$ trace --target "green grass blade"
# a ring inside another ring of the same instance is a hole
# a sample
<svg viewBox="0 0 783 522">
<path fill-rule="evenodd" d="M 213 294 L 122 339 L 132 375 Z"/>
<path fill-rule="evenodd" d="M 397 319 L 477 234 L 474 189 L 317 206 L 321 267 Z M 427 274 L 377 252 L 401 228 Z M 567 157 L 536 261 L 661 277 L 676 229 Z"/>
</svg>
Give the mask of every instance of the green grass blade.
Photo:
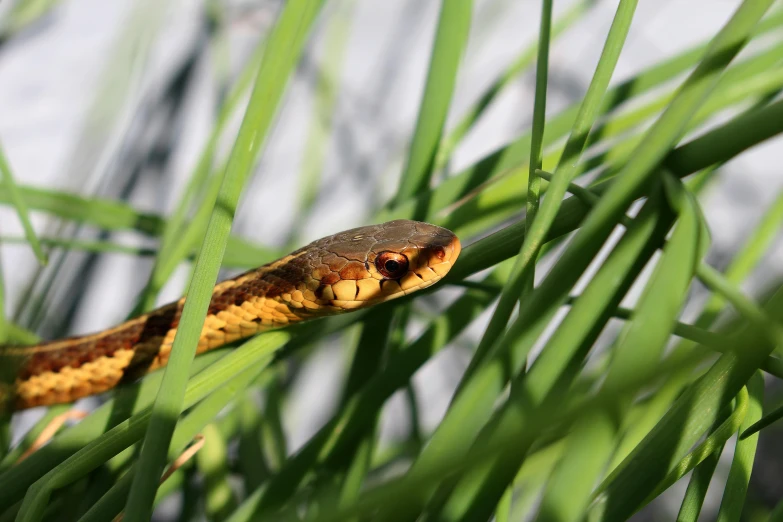
<svg viewBox="0 0 783 522">
<path fill-rule="evenodd" d="M 500 446 L 479 446 L 464 459 L 443 459 L 441 463 L 426 474 L 415 477 L 408 476 L 390 481 L 378 487 L 368 489 L 356 503 L 344 509 L 325 512 L 314 520 L 318 522 L 336 522 L 354 516 L 376 516 L 386 514 L 392 504 L 396 511 L 429 484 L 441 482 L 456 473 L 470 474 L 470 469 L 496 457 L 498 452 L 510 449 L 521 439 L 530 438 L 548 427 L 561 422 L 568 424 L 585 411 L 597 408 L 608 408 L 619 394 L 633 394 L 656 379 L 666 375 L 685 365 L 693 367 L 704 360 L 700 358 L 679 359 L 675 364 L 665 365 L 658 365 L 653 368 L 646 368 L 642 374 L 630 376 L 620 389 L 612 390 L 611 397 L 602 392 L 591 399 L 580 401 L 562 411 L 544 410 L 520 431 L 515 429 L 499 434 Z M 278 517 L 294 516 L 293 508 L 282 513 Z"/>
<path fill-rule="evenodd" d="M 443 128 L 451 101 L 461 58 L 468 41 L 473 4 L 472 0 L 454 0 L 441 2 L 440 14 L 423 96 L 409 154 L 395 199 L 395 205 L 418 194 L 428 188 L 437 149 L 443 132 Z M 420 219 L 426 213 L 424 208 L 420 213 Z"/>
<path fill-rule="evenodd" d="M 213 430 L 210 421 L 217 415 L 264 370 L 263 361 L 237 375 L 194 407 L 179 423 L 172 439 L 168 454 L 168 459 L 172 460 L 178 457 L 189 443 L 200 433 L 204 429 L 205 445 L 202 452 L 210 442 L 215 442 L 221 435 L 217 430 Z M 132 481 L 138 467 L 134 464 L 118 482 L 111 488 L 85 513 L 79 522 L 89 522 L 113 519 L 120 511 L 130 489 Z M 220 463 L 225 464 L 225 458 L 219 462 L 211 461 L 217 468 L 215 473 L 220 473 Z M 208 479 L 218 478 L 213 476 Z"/>
<path fill-rule="evenodd" d="M 152 308 L 159 291 L 181 261 L 189 254 L 198 247 L 198 240 L 202 238 L 221 183 L 223 168 L 213 173 L 213 166 L 219 139 L 224 132 L 230 118 L 245 99 L 259 68 L 266 44 L 265 40 L 261 39 L 220 109 L 210 135 L 182 196 L 176 208 L 162 226 L 160 249 L 148 281 L 131 316 L 135 316 Z M 189 208 L 199 203 L 197 199 L 200 191 L 204 193 L 189 227 L 186 222 Z"/>
<path fill-rule="evenodd" d="M 50 237 L 39 237 L 40 244 L 52 247 L 62 248 L 66 250 L 72 250 L 95 253 L 117 253 L 140 257 L 146 257 L 155 255 L 157 250 L 153 248 L 149 248 L 123 245 L 107 241 L 95 241 Z M 0 238 L 0 243 L 11 244 L 25 244 L 30 243 L 26 237 L 4 236 Z"/>
<path fill-rule="evenodd" d="M 584 514 L 584 510 L 595 482 L 595 478 L 605 464 L 605 454 L 601 451 L 594 451 L 594 448 L 604 445 L 606 440 L 614 437 L 617 419 L 612 417 L 611 412 L 598 410 L 590 412 L 576 422 L 567 440 L 567 447 L 544 492 L 537 520 L 565 522 L 571 520 L 581 520 Z"/>
<path fill-rule="evenodd" d="M 20 521 L 30 522 L 40 520 L 49 498 L 54 490 L 65 486 L 93 470 L 124 449 L 141 440 L 152 417 L 153 407 L 148 407 L 90 442 L 65 460 L 32 485 L 25 495 L 19 517 Z M 188 382 L 183 404 L 186 408 L 192 406 L 254 364 L 268 364 L 275 352 L 290 339 L 290 334 L 283 332 L 270 332 L 245 343 L 245 349 L 234 351 Z M 13 468 L 0 479 L 4 482 L 14 475 Z M 133 479 L 139 476 L 141 467 Z"/>
<path fill-rule="evenodd" d="M 229 482 L 229 472 L 227 468 L 227 460 L 228 456 L 227 443 L 214 424 L 208 424 L 203 430 L 205 443 L 203 447 L 196 455 L 196 461 L 199 471 L 204 475 L 205 503 L 205 511 L 210 520 L 223 521 L 236 509 L 237 500 Z"/>
<path fill-rule="evenodd" d="M 680 460 L 639 507 L 641 508 L 659 495 L 708 458 L 721 450 L 728 439 L 735 434 L 741 425 L 748 411 L 748 394 L 747 389 L 743 387 L 737 397 L 737 404 L 731 414 L 695 448 Z"/>
<path fill-rule="evenodd" d="M 6 470 L 0 477 L 0 510 L 7 509 L 23 496 L 26 489 L 55 466 L 74 454 L 79 448 L 83 447 L 101 435 L 109 423 L 116 404 L 114 398 L 100 407 L 87 418 L 58 435 L 48 444 L 37 451 L 21 462 Z M 138 395 L 138 399 L 127 415 L 137 414 L 152 403 L 159 387 L 163 372 L 158 371 L 148 376 L 139 383 L 128 387 L 129 392 Z M 193 367 L 194 373 L 215 362 L 225 356 L 225 351 L 218 350 L 206 354 L 196 360 Z"/>
<path fill-rule="evenodd" d="M 631 285 L 662 241 L 672 221 L 672 216 L 657 198 L 648 202 L 638 218 L 631 223 L 627 232 L 568 313 L 527 373 L 518 375 L 512 383 L 511 396 L 504 406 L 487 425 L 475 445 L 496 446 L 498 433 L 507 433 L 529 423 L 541 409 L 558 410 L 561 394 L 557 391 L 568 389 L 582 360 Z M 504 452 L 463 479 L 452 494 L 443 510 L 447 519 L 464 521 L 482 518 L 488 506 L 495 504 L 502 489 L 516 474 L 533 439 L 518 440 L 511 451 Z M 434 447 L 439 434 L 454 441 L 466 438 L 469 417 L 474 424 L 487 416 L 480 411 L 485 405 L 460 402 L 458 397 L 428 447 Z M 529 322 L 522 312 L 502 341 L 504 345 L 513 346 L 515 337 Z M 499 353 L 489 361 L 495 366 L 509 365 L 511 373 L 519 371 L 516 365 L 507 363 L 507 359 L 515 360 L 519 357 Z M 456 431 L 447 422 L 461 410 L 462 418 L 460 431 Z M 482 367 L 476 373 L 476 383 L 482 383 L 479 377 L 489 372 Z M 474 389 L 477 385 L 469 384 L 464 393 L 472 390 L 473 402 L 478 394 Z M 446 452 L 457 454 L 455 448 Z M 452 428 L 448 434 L 444 428 Z"/>
<path fill-rule="evenodd" d="M 465 294 L 431 322 L 420 336 L 403 349 L 392 354 L 383 373 L 370 380 L 364 388 L 347 402 L 333 421 L 329 423 L 300 450 L 272 480 L 257 503 L 256 514 L 274 512 L 292 493 L 309 469 L 317 463 L 326 465 L 344 460 L 343 456 L 353 451 L 357 437 L 366 430 L 369 422 L 374 419 L 374 414 L 397 389 L 405 385 L 419 368 L 455 337 L 486 308 L 493 298 L 494 294 L 469 289 Z M 503 279 L 496 273 L 493 277 Z"/>
<path fill-rule="evenodd" d="M 282 424 L 280 403 L 283 400 L 279 376 L 266 386 L 266 401 L 262 425 L 261 438 L 262 436 L 262 446 L 266 448 L 266 457 L 265 461 L 268 465 L 271 472 L 276 472 L 284 461 L 288 453 L 286 439 Z"/>
<path fill-rule="evenodd" d="M 549 58 L 549 51 L 551 35 L 552 0 L 543 0 L 539 33 L 538 54 L 536 70 L 536 81 L 531 139 L 530 158 L 528 172 L 534 172 L 542 167 L 543 138 L 546 118 L 546 100 L 548 80 Z M 525 238 L 529 237 L 539 207 L 540 189 L 540 179 L 536 176 L 528 176 L 528 182 L 526 204 Z M 532 262 L 529 269 L 525 274 L 518 290 L 522 293 L 516 298 L 522 298 L 533 289 L 535 277 L 535 266 Z M 531 259 L 537 257 L 540 251 L 538 249 L 531 255 Z M 501 295 L 501 301 L 509 298 L 504 291 Z"/>
<path fill-rule="evenodd" d="M 416 209 L 426 201 L 429 212 L 428 219 L 434 220 L 438 213 L 448 206 L 470 194 L 489 179 L 512 172 L 524 163 L 529 154 L 530 142 L 530 134 L 525 134 L 512 143 L 490 154 L 467 169 L 448 178 L 431 191 L 427 191 L 410 201 L 405 202 L 395 208 L 394 212 L 381 212 L 377 219 L 383 220 L 414 215 Z M 661 85 L 693 67 L 704 54 L 707 45 L 699 45 L 661 63 L 627 80 L 608 90 L 599 111 L 601 115 L 610 113 L 627 102 Z M 553 145 L 557 140 L 567 135 L 573 125 L 579 108 L 578 103 L 557 115 L 547 123 L 545 142 L 547 146 Z M 783 10 L 761 22 L 753 32 L 754 37 L 776 30 L 783 24 Z M 499 190 L 508 190 L 507 186 Z"/>
<path fill-rule="evenodd" d="M 125 203 L 98 198 L 88 198 L 59 191 L 20 186 L 21 193 L 30 208 L 46 212 L 61 218 L 83 223 L 87 223 L 108 231 L 119 230 L 135 230 L 151 236 L 159 236 L 165 227 L 165 220 L 157 215 L 139 211 Z M 273 260 L 278 252 L 261 248 L 231 235 L 226 253 L 226 263 L 230 263 L 234 266 L 257 266 L 259 259 Z M 61 238 L 43 238 L 42 243 L 57 246 L 69 246 L 90 251 L 98 247 L 94 244 Z M 0 184 L 0 203 L 10 203 L 10 198 L 4 184 Z M 185 253 L 192 255 L 192 250 Z"/>
<path fill-rule="evenodd" d="M 734 456 L 725 488 L 717 519 L 720 522 L 739 522 L 741 517 L 755 457 L 758 438 L 758 434 L 737 441 Z M 756 372 L 748 382 L 749 402 L 747 413 L 739 429 L 741 433 L 750 426 L 761 418 L 762 413 L 764 390 L 764 380 L 760 373 Z"/>
<path fill-rule="evenodd" d="M 14 465 L 22 455 L 33 443 L 43 430 L 47 427 L 56 416 L 63 413 L 69 409 L 69 405 L 56 405 L 49 408 L 44 415 L 25 435 L 22 441 L 4 457 L 0 463 L 0 473 L 4 472 Z"/>
<path fill-rule="evenodd" d="M 21 222 L 26 238 L 40 264 L 46 266 L 47 258 L 36 235 L 29 216 L 28 206 L 19 188 L 16 184 L 11 170 L 2 147 L 0 147 L 0 173 L 2 177 L 4 188 L 8 193 L 8 197 L 15 208 L 20 222 Z"/>
<path fill-rule="evenodd" d="M 777 236 L 783 222 L 783 193 L 781 193 L 766 212 L 749 237 L 739 252 L 732 261 L 726 270 L 725 277 L 728 282 L 738 284 L 742 282 L 761 259 Z M 707 326 L 711 324 L 725 305 L 725 301 L 720 294 L 714 293 L 704 308 L 703 313 L 697 324 Z"/>
<path fill-rule="evenodd" d="M 594 507 L 594 515 L 603 520 L 616 520 L 629 516 L 649 494 L 668 472 L 670 466 L 694 444 L 714 421 L 718 412 L 744 385 L 773 349 L 756 326 L 744 330 L 745 337 L 744 350 L 725 354 L 697 381 L 680 396 L 656 426 L 623 462 Z M 768 305 L 769 314 L 773 317 L 781 317 L 783 310 L 783 294 L 778 293 L 773 296 Z"/>
<path fill-rule="evenodd" d="M 66 192 L 20 185 L 20 192 L 30 209 L 42 211 L 52 214 L 61 218 L 92 224 L 106 230 L 134 230 L 151 235 L 159 235 L 163 226 L 163 220 L 156 215 L 135 210 L 129 204 L 98 198 L 89 198 Z M 2 183 L 0 193 L 0 203 L 7 204 L 11 202 L 10 193 Z"/>
<path fill-rule="evenodd" d="M 163 470 L 167 450 L 183 404 L 189 367 L 194 357 L 198 340 L 225 249 L 234 214 L 240 195 L 251 170 L 255 156 L 263 144 L 289 76 L 296 64 L 313 20 L 320 9 L 320 2 L 293 1 L 286 4 L 266 47 L 264 57 L 246 112 L 230 157 L 226 171 L 195 267 L 193 277 L 172 348 L 169 363 L 166 367 L 160 389 L 153 406 L 152 415 L 139 458 L 138 469 L 127 500 L 125 521 L 141 522 L 150 519 L 159 479 Z"/>
<path fill-rule="evenodd" d="M 706 264 L 701 264 L 697 270 L 697 275 L 702 282 L 713 291 L 719 293 L 747 320 L 757 328 L 771 343 L 780 343 L 783 339 L 783 327 L 769 317 L 761 307 L 745 296 L 737 286 L 733 285 L 718 271 Z"/>
<path fill-rule="evenodd" d="M 438 171 L 445 167 L 456 147 L 491 105 L 519 75 L 531 65 L 536 58 L 539 44 L 535 43 L 523 51 L 519 56 L 504 72 L 501 77 L 486 89 L 477 102 L 473 104 L 460 121 L 443 139 L 439 147 L 435 163 L 434 171 Z M 574 3 L 552 26 L 552 41 L 556 39 L 574 25 L 595 4 L 590 0 L 584 0 Z"/>
<path fill-rule="evenodd" d="M 716 448 L 714 452 L 695 468 L 687 487 L 686 493 L 678 513 L 677 522 L 697 522 L 700 513 L 704 502 L 709 484 L 720 459 L 723 449 L 722 445 Z"/>
<path fill-rule="evenodd" d="M 548 189 L 548 196 L 545 200 L 535 221 L 530 225 L 526 222 L 526 234 L 509 283 L 501 294 L 500 299 L 463 380 L 468 378 L 489 352 L 500 337 L 507 323 L 525 281 L 530 281 L 535 259 L 552 226 L 554 220 L 571 179 L 569 171 L 577 162 L 616 64 L 636 6 L 636 0 L 624 0 L 618 7 L 614 22 L 607 37 L 604 52 L 599 60 L 593 79 L 577 116 L 566 150 L 574 152 L 568 157 L 569 168 L 559 170 Z M 540 163 L 531 160 L 531 165 Z M 539 153 L 534 151 L 533 158 Z M 538 132 L 544 132 L 542 126 Z"/>
<path fill-rule="evenodd" d="M 672 184 L 680 217 L 657 265 L 645 288 L 631 321 L 627 322 L 612 353 L 612 357 L 603 386 L 610 387 L 626 375 L 637 373 L 640 369 L 656 363 L 660 358 L 675 324 L 697 265 L 706 248 L 696 203 L 685 194 L 683 187 Z M 634 398 L 629 396 L 618 402 L 618 408 L 611 412 L 592 412 L 574 433 L 579 435 L 570 439 L 565 455 L 553 477 L 554 485 L 548 488 L 543 498 L 540 517 L 544 520 L 580 520 L 590 500 L 592 490 L 614 449 L 618 426 Z"/>
<path fill-rule="evenodd" d="M 369 472 L 375 443 L 375 439 L 371 436 L 364 437 L 357 447 L 350 465 L 345 475 L 342 486 L 340 490 L 338 502 L 338 507 L 345 507 L 356 501 L 360 496 L 362 487 L 368 472 Z M 358 522 L 357 518 L 351 522 Z"/>
<path fill-rule="evenodd" d="M 696 270 L 709 245 L 709 234 L 703 224 L 697 201 L 686 190 L 679 181 L 667 175 L 664 179 L 670 202 L 680 215 L 672 235 L 663 250 L 663 254 L 638 303 L 635 314 L 622 333 L 613 354 L 604 385 L 610 387 L 624 376 L 652 363 L 661 358 L 667 341 L 674 327 Z"/>
</svg>

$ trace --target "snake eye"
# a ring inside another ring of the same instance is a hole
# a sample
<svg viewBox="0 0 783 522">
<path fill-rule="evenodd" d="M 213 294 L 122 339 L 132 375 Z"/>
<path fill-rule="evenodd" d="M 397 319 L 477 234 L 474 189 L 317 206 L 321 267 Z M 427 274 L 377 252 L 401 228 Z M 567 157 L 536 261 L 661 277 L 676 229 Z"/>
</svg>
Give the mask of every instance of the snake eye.
<svg viewBox="0 0 783 522">
<path fill-rule="evenodd" d="M 391 279 L 397 279 L 403 276 L 407 271 L 409 262 L 406 256 L 397 253 L 386 251 L 379 254 L 375 261 L 376 269 L 385 277 Z"/>
</svg>

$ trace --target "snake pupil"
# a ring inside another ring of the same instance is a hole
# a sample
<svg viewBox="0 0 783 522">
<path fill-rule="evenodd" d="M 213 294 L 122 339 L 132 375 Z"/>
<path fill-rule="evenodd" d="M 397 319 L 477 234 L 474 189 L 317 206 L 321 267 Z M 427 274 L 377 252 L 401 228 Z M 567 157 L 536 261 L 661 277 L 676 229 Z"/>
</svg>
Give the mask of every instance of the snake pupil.
<svg viewBox="0 0 783 522">
<path fill-rule="evenodd" d="M 400 266 L 398 262 L 394 260 L 387 260 L 385 264 L 385 267 L 387 271 L 391 273 L 395 273 L 399 268 Z"/>
</svg>

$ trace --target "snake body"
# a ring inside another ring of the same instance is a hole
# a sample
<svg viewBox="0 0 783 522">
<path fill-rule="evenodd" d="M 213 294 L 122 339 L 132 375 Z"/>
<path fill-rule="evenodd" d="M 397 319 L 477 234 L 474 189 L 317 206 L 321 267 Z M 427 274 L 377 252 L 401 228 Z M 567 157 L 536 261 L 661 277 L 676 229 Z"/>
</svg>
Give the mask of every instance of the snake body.
<svg viewBox="0 0 783 522">
<path fill-rule="evenodd" d="M 377 225 L 351 229 L 316 241 L 278 260 L 215 285 L 196 351 L 201 353 L 272 328 L 366 307 L 426 288 L 441 279 L 449 270 L 460 252 L 460 241 L 450 230 L 425 223 L 406 220 L 397 220 Z M 10 407 L 15 409 L 69 402 L 108 390 L 123 382 L 131 381 L 167 363 L 185 299 L 177 301 L 98 333 L 28 346 L 0 347 L 0 365 L 14 368 Z"/>
</svg>

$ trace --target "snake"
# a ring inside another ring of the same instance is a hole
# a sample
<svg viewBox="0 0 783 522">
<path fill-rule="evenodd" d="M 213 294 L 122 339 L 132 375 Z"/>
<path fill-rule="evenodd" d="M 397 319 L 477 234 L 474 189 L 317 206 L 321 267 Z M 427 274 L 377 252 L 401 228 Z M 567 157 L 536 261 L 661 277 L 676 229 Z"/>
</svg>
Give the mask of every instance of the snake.
<svg viewBox="0 0 783 522">
<path fill-rule="evenodd" d="M 354 311 L 410 294 L 433 285 L 449 272 L 461 250 L 459 238 L 447 229 L 421 221 L 395 220 L 379 224 L 351 229 L 315 241 L 277 260 L 218 283 L 214 287 L 196 350 L 198 354 L 250 337 L 264 331 L 318 318 Z M 44 342 L 36 345 L 0 347 L 0 368 L 11 371 L 6 393 L 6 409 L 15 410 L 72 402 L 81 398 L 105 392 L 123 383 L 133 381 L 167 364 L 185 302 L 184 298 L 97 333 Z"/>
</svg>

